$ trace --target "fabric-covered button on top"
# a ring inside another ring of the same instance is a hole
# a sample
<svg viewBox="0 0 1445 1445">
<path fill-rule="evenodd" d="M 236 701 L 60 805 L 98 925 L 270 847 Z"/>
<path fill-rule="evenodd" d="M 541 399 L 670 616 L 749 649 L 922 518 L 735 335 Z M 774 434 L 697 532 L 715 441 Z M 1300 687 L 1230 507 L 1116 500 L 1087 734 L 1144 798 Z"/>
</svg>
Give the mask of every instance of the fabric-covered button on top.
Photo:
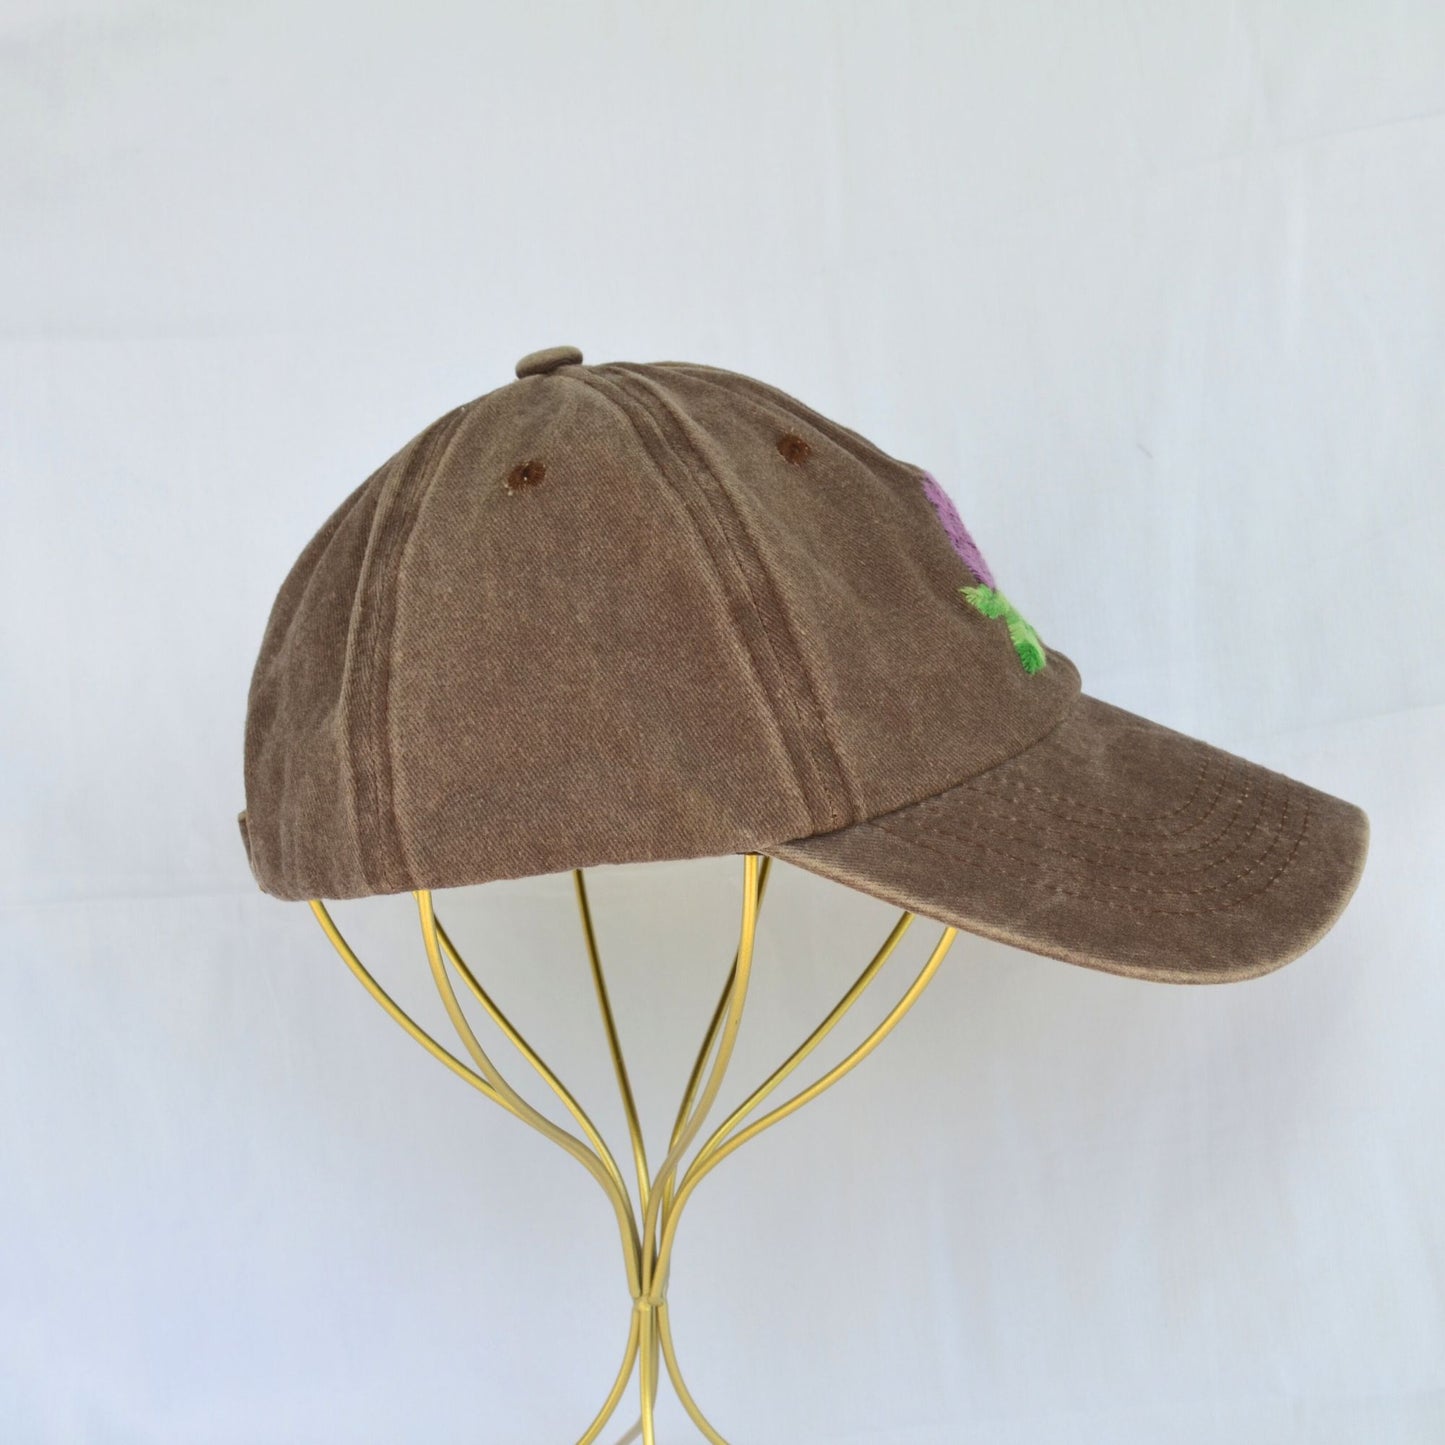
<svg viewBox="0 0 1445 1445">
<path fill-rule="evenodd" d="M 527 354 L 516 363 L 515 371 L 518 378 L 549 373 L 563 366 L 579 364 L 583 361 L 582 351 L 572 346 L 555 346 Z"/>
</svg>

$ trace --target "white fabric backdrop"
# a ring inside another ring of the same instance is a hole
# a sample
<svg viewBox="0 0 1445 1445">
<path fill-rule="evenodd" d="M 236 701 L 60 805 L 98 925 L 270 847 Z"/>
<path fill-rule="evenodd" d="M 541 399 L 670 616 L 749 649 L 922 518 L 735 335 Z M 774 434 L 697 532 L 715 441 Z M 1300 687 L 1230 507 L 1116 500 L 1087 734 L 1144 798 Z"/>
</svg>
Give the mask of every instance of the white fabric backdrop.
<svg viewBox="0 0 1445 1445">
<path fill-rule="evenodd" d="M 1431 0 L 1281 0 L 988 4 L 206 5 L 7 0 L 0 9 L 0 630 L 0 1438 L 15 1445 L 215 1445 L 572 1440 L 593 1413 L 619 1359 L 627 1305 L 608 1208 L 581 1170 L 425 1059 L 347 977 L 304 911 L 257 894 L 236 837 L 244 690 L 271 597 L 295 554 L 340 498 L 427 420 L 506 379 L 521 352 L 570 341 L 594 359 L 692 358 L 760 374 L 937 473 L 1043 636 L 1076 659 L 1092 692 L 1360 801 L 1373 816 L 1373 854 L 1354 906 L 1311 956 L 1264 981 L 1204 992 L 1134 984 L 965 939 L 902 1035 L 832 1095 L 731 1161 L 700 1191 L 678 1252 L 673 1317 L 698 1398 L 739 1444 L 1430 1443 L 1445 1439 L 1445 977 L 1441 921 L 1445 386 L 1445 12 Z M 595 898 L 645 1110 L 662 1121 L 732 947 L 738 867 L 719 861 L 602 872 Z M 619 1124 L 565 877 L 465 893 L 452 911 L 499 996 L 614 1132 Z M 813 1024 L 891 921 L 882 906 L 780 869 L 731 1099 Z M 436 1023 L 407 899 L 340 910 L 396 992 Z M 691 1439 L 669 1404 L 665 1440 Z"/>
</svg>

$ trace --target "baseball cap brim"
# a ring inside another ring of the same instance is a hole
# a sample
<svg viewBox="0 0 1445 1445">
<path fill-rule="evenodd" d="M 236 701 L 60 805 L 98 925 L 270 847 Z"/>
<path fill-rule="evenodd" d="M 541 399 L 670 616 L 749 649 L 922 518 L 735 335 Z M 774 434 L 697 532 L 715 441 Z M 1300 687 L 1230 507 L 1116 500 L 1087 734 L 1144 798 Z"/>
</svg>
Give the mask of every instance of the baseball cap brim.
<svg viewBox="0 0 1445 1445">
<path fill-rule="evenodd" d="M 1046 956 L 1118 974 L 1170 982 L 1226 982 L 1265 974 L 1304 953 L 1329 929 L 1354 893 L 1368 848 L 1368 820 L 1350 803 L 1082 694 L 1053 730 L 1022 754 L 934 796 L 828 834 L 795 840 L 767 849 L 776 857 L 933 919 Z"/>
</svg>

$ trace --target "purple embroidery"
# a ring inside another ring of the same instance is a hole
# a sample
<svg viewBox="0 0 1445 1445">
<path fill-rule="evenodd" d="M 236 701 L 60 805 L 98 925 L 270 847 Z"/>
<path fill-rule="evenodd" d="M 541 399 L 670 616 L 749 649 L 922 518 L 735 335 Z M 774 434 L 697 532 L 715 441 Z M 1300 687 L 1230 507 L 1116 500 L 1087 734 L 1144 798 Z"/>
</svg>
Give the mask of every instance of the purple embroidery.
<svg viewBox="0 0 1445 1445">
<path fill-rule="evenodd" d="M 951 499 L 932 475 L 924 472 L 923 485 L 926 496 L 936 512 L 954 551 L 979 581 L 991 589 L 996 588 L 995 580 L 986 562 L 958 513 Z"/>
</svg>

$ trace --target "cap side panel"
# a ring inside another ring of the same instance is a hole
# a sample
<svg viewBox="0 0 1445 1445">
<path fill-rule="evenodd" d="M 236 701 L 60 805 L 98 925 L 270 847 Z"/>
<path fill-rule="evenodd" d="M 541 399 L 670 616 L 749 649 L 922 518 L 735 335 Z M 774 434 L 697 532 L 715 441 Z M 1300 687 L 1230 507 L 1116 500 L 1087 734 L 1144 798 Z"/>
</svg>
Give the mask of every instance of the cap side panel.
<svg viewBox="0 0 1445 1445">
<path fill-rule="evenodd" d="M 864 818 L 931 795 L 1029 747 L 1058 723 L 1079 691 L 1079 676 L 1067 658 L 1051 650 L 1047 669 L 1026 673 L 1006 627 L 968 606 L 960 591 L 976 579 L 955 550 L 926 493 L 922 473 L 796 405 L 783 394 L 725 373 L 667 365 L 651 372 L 704 434 L 694 445 L 726 468 L 728 489 L 775 581 L 795 639 L 819 694 L 839 760 Z M 797 435 L 809 448 L 806 461 L 794 466 L 779 454 L 779 439 Z"/>
<path fill-rule="evenodd" d="M 589 865 L 734 852 L 810 828 L 812 817 L 736 616 L 743 603 L 710 563 L 695 497 L 672 485 L 677 469 L 639 414 L 569 371 L 529 378 L 475 406 L 454 435 L 426 494 L 397 578 L 390 713 L 395 809 L 417 886 L 446 887 Z M 539 478 L 517 489 L 507 480 L 528 464 Z"/>
</svg>

